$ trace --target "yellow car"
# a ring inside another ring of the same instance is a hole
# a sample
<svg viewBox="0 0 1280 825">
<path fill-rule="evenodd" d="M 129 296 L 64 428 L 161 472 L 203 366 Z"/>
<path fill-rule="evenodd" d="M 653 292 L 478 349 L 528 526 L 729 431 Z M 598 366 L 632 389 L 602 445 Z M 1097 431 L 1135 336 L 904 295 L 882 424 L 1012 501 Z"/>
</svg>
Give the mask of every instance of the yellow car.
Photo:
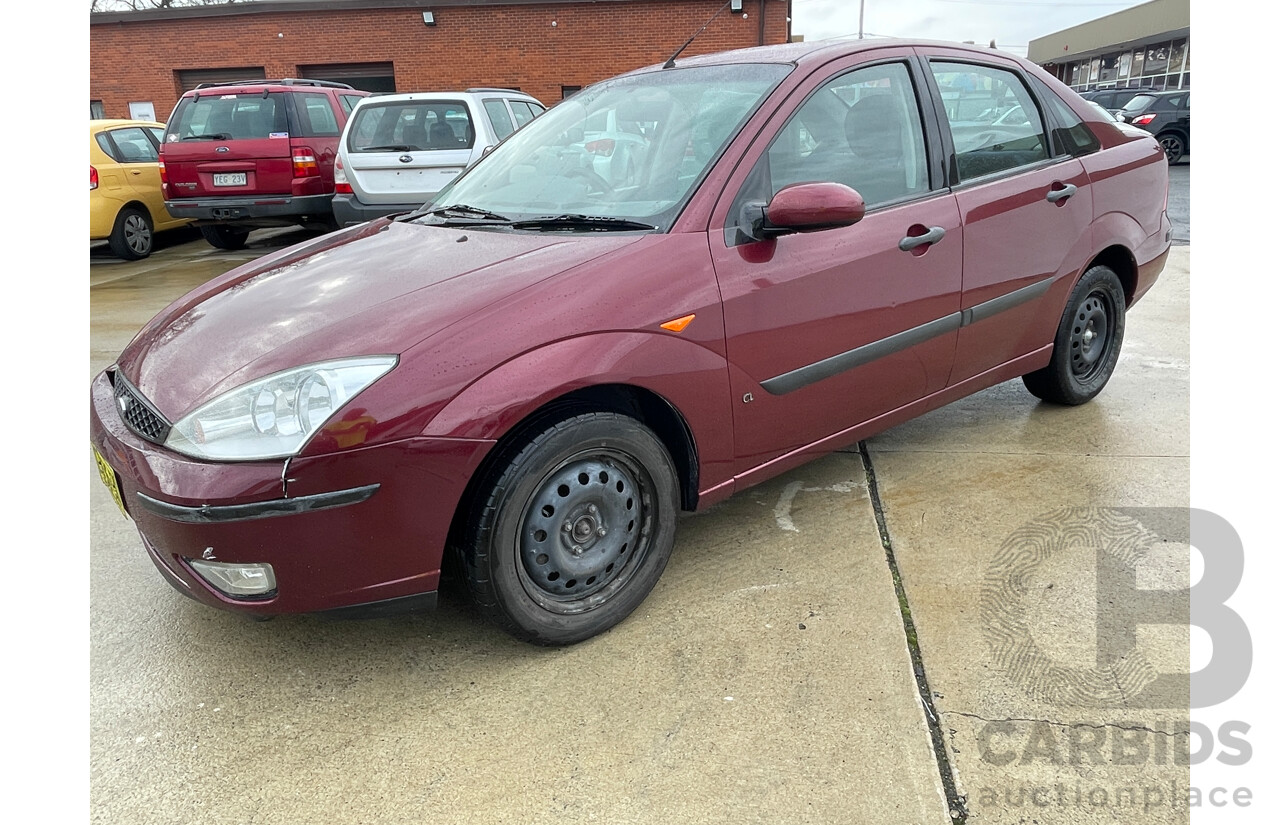
<svg viewBox="0 0 1280 825">
<path fill-rule="evenodd" d="M 179 227 L 190 223 L 189 219 L 175 219 L 166 210 L 162 193 L 158 148 L 165 126 L 159 122 L 130 120 L 90 120 L 90 239 L 92 247 L 105 241 L 116 256 L 131 260 L 144 258 L 151 254 L 154 232 Z"/>
</svg>

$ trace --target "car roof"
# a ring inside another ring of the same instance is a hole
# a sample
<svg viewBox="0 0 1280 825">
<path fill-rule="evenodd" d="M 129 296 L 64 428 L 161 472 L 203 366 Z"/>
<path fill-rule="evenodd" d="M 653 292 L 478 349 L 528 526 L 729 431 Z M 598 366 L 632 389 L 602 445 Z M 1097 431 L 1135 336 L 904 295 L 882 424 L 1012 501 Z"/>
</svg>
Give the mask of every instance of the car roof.
<svg viewBox="0 0 1280 825">
<path fill-rule="evenodd" d="M 121 119 L 90 119 L 90 128 L 91 132 L 111 128 L 133 126 L 154 127 L 163 129 L 165 124 L 159 122 L 147 120 Z"/>
<path fill-rule="evenodd" d="M 972 52 L 976 56 L 991 56 L 993 49 L 964 43 L 923 39 L 889 38 L 872 38 L 859 40 L 851 36 L 819 40 L 750 47 L 701 55 L 676 58 L 676 66 L 728 65 L 747 62 L 804 64 L 825 62 L 836 57 L 891 47 L 938 47 Z M 664 64 L 656 64 L 637 71 L 660 70 Z M 1001 51 L 1001 56 L 1024 62 L 1015 55 Z"/>
<path fill-rule="evenodd" d="M 457 100 L 499 94 L 503 96 L 524 99 L 541 103 L 537 99 L 527 93 L 510 89 L 488 88 L 473 88 L 468 90 L 395 93 L 371 95 L 366 101 L 360 101 L 364 105 L 387 102 L 423 101 Z"/>
</svg>

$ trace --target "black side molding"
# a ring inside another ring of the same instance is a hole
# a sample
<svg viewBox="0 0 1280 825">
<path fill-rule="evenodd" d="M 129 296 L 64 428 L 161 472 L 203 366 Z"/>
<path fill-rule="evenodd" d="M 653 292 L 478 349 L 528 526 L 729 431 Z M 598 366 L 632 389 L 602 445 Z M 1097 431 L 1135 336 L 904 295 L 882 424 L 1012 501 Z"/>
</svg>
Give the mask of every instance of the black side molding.
<svg viewBox="0 0 1280 825">
<path fill-rule="evenodd" d="M 142 507 L 150 512 L 163 518 L 184 523 L 205 524 L 233 522 L 291 515 L 345 506 L 368 500 L 379 488 L 381 484 L 373 484 L 360 487 L 327 493 L 244 504 L 216 506 L 205 505 L 197 507 L 183 506 L 157 500 L 138 492 L 137 497 Z"/>
</svg>

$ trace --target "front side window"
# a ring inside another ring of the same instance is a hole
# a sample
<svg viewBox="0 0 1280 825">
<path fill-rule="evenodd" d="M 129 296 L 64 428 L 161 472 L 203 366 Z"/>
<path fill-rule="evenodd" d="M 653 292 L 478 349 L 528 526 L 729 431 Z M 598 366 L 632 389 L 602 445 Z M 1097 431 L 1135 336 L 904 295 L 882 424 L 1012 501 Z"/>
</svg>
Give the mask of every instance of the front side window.
<svg viewBox="0 0 1280 825">
<path fill-rule="evenodd" d="M 348 136 L 347 147 L 350 152 L 420 151 L 465 149 L 473 146 L 475 134 L 469 111 L 465 103 L 458 101 L 406 101 L 383 104 L 366 104 L 357 110 Z"/>
<path fill-rule="evenodd" d="M 761 163 L 765 167 L 760 171 L 768 180 L 769 198 L 787 185 L 804 182 L 840 182 L 860 192 L 868 208 L 921 193 L 928 189 L 925 143 L 915 89 L 905 64 L 895 63 L 856 70 L 831 80 L 806 100 L 774 139 Z"/>
<path fill-rule="evenodd" d="M 932 62 L 931 68 L 941 94 L 954 146 L 957 167 L 961 181 L 1007 171 L 1049 158 L 1048 143 L 1039 109 L 1017 73 L 991 66 L 942 62 Z"/>
</svg>

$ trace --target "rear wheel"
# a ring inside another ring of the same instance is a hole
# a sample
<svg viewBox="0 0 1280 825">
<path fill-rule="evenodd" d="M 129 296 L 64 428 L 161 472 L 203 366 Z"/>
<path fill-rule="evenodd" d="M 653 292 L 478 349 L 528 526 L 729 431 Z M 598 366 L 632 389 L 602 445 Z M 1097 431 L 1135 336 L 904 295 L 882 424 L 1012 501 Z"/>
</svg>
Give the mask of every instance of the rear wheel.
<svg viewBox="0 0 1280 825">
<path fill-rule="evenodd" d="M 1056 335 L 1050 364 L 1042 369 L 1023 376 L 1024 384 L 1031 393 L 1042 400 L 1067 405 L 1078 405 L 1087 402 L 1101 391 L 1113 373 L 1120 353 L 1125 324 L 1125 295 L 1119 279 L 1111 268 L 1100 265 L 1087 270 L 1071 293 Z"/>
<path fill-rule="evenodd" d="M 1164 133 L 1157 136 L 1157 140 L 1165 152 L 1169 165 L 1177 164 L 1185 153 L 1185 143 L 1181 137 L 1175 133 Z"/>
<path fill-rule="evenodd" d="M 618 624 L 646 598 L 663 571 L 673 547 L 678 496 L 675 467 L 664 445 L 651 431 L 633 418 L 613 413 L 585 413 L 551 425 L 508 454 L 481 484 L 464 548 L 466 576 L 470 590 L 482 612 L 514 636 L 542 645 L 565 645 L 585 640 Z"/>
<path fill-rule="evenodd" d="M 128 260 L 137 260 L 151 255 L 153 242 L 153 228 L 149 216 L 141 210 L 130 207 L 122 210 L 118 215 L 109 240 L 109 247 L 115 256 Z"/>
<path fill-rule="evenodd" d="M 228 250 L 237 250 L 244 247 L 249 233 L 248 229 L 233 227 L 219 224 L 201 225 L 200 230 L 207 242 L 216 248 Z"/>
</svg>

